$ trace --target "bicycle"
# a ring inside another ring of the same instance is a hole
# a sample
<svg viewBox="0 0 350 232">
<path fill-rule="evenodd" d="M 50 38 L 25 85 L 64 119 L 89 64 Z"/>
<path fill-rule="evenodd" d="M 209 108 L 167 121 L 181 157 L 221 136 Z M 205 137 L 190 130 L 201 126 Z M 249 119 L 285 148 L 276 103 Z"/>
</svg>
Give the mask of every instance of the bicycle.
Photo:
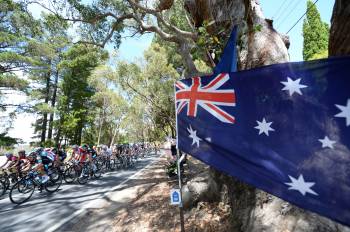
<svg viewBox="0 0 350 232">
<path fill-rule="evenodd" d="M 64 172 L 63 177 L 65 182 L 67 183 L 71 183 L 75 181 L 79 176 L 81 174 L 82 166 L 79 162 L 73 162 L 69 164 L 68 165 L 65 171 Z"/>
<path fill-rule="evenodd" d="M 10 189 L 11 185 L 12 184 L 16 183 L 18 181 L 19 175 L 17 172 L 17 169 L 14 167 L 9 168 L 11 169 L 1 169 L 0 180 L 1 181 L 2 181 L 5 186 L 5 193 L 6 191 L 6 190 Z"/>
<path fill-rule="evenodd" d="M 56 192 L 62 184 L 62 177 L 58 170 L 50 169 L 49 172 L 49 179 L 46 183 L 42 183 L 39 179 L 39 173 L 35 171 L 31 171 L 28 175 L 22 178 L 16 183 L 11 187 L 9 197 L 12 203 L 17 204 L 21 204 L 29 200 L 33 194 L 35 189 L 39 187 L 40 193 L 44 189 L 50 193 Z"/>
<path fill-rule="evenodd" d="M 81 172 L 80 171 L 79 176 L 77 179 L 78 183 L 81 184 L 86 184 L 88 181 L 89 177 L 101 178 L 102 172 L 100 166 L 98 162 L 94 162 L 92 163 L 96 166 L 93 169 L 91 164 L 90 166 L 90 162 L 85 162 L 83 165 Z"/>
</svg>

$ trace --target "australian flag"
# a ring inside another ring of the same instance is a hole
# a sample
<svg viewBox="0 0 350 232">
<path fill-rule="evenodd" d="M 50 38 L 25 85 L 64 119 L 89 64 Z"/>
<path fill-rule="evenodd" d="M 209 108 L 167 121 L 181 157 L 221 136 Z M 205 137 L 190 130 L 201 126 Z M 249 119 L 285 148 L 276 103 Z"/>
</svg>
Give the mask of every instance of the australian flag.
<svg viewBox="0 0 350 232">
<path fill-rule="evenodd" d="M 211 76 L 196 77 L 176 82 L 176 106 L 179 149 L 228 174 L 301 207 L 321 214 L 349 226 L 350 220 L 350 57 L 340 57 L 307 62 L 288 63 L 272 65 L 245 71 L 215 74 Z"/>
</svg>

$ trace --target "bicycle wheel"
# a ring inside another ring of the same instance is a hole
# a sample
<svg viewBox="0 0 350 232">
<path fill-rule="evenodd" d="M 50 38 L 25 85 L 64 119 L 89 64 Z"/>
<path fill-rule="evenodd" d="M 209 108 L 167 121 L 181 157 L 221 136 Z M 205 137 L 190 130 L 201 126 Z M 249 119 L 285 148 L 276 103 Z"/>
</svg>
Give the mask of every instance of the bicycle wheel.
<svg viewBox="0 0 350 232">
<path fill-rule="evenodd" d="M 88 168 L 85 166 L 84 166 L 78 178 L 77 179 L 78 183 L 81 184 L 86 184 L 88 182 L 89 174 L 89 168 Z"/>
<path fill-rule="evenodd" d="M 63 173 L 64 181 L 67 183 L 71 183 L 77 178 L 78 174 L 76 169 L 72 166 L 70 167 L 69 168 L 65 170 L 64 175 Z"/>
<path fill-rule="evenodd" d="M 31 179 L 23 179 L 14 184 L 10 190 L 9 197 L 12 203 L 17 204 L 21 204 L 25 202 L 30 199 L 34 191 L 36 186 L 35 185 Z"/>
<path fill-rule="evenodd" d="M 121 159 L 119 157 L 114 160 L 115 169 L 121 169 L 122 165 Z"/>
<path fill-rule="evenodd" d="M 96 178 L 100 178 L 102 174 L 102 171 L 100 166 L 97 162 L 96 164 L 95 162 L 96 168 L 93 173 L 94 173 L 94 177 Z"/>
<path fill-rule="evenodd" d="M 6 190 L 10 189 L 10 181 L 8 177 L 9 176 L 2 176 L 0 180 L 4 183 Z"/>
<path fill-rule="evenodd" d="M 124 156 L 122 159 L 122 165 L 123 169 L 124 169 L 128 168 L 128 161 L 127 157 Z"/>
<path fill-rule="evenodd" d="M 6 192 L 7 189 L 5 183 L 4 182 L 0 180 L 0 196 L 3 196 Z"/>
<path fill-rule="evenodd" d="M 57 171 L 55 171 L 50 174 L 49 179 L 47 183 L 45 183 L 45 188 L 47 192 L 52 193 L 58 190 L 62 183 L 62 175 Z"/>
<path fill-rule="evenodd" d="M 111 171 L 114 171 L 116 168 L 116 163 L 115 159 L 111 159 L 110 162 L 110 167 Z"/>
</svg>

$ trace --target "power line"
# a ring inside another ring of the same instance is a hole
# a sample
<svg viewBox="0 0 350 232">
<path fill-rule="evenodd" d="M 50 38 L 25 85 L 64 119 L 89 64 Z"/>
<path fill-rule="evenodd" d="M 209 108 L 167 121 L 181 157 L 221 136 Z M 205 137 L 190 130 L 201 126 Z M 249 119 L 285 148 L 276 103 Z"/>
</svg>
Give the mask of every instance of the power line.
<svg viewBox="0 0 350 232">
<path fill-rule="evenodd" d="M 281 9 L 287 1 L 288 0 L 284 0 L 283 2 L 275 13 L 275 15 L 274 13 L 272 19 L 276 16 L 278 16 L 280 12 Z"/>
<path fill-rule="evenodd" d="M 285 6 L 287 7 L 282 8 L 280 14 L 279 13 L 278 17 L 276 17 L 275 21 L 277 21 L 282 17 L 283 17 L 284 10 L 285 12 L 290 6 L 293 2 L 293 0 L 292 0 Z"/>
<path fill-rule="evenodd" d="M 281 21 L 278 25 L 277 27 L 280 27 L 284 23 L 287 18 L 288 20 L 288 18 L 291 14 L 296 8 L 299 4 L 299 1 L 294 2 L 296 3 L 288 13 Z"/>
<path fill-rule="evenodd" d="M 297 21 L 287 32 L 286 34 L 288 34 L 298 23 L 308 12 L 319 0 L 316 0 L 306 11 Z"/>
</svg>

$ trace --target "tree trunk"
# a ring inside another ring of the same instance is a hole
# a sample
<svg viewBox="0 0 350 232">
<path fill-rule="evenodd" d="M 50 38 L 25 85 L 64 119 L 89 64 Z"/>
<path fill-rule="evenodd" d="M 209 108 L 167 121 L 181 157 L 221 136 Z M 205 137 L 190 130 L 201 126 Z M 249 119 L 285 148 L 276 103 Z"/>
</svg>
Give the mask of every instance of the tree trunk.
<svg viewBox="0 0 350 232">
<path fill-rule="evenodd" d="M 203 21 L 212 22 L 211 26 L 207 29 L 208 33 L 215 34 L 223 27 L 230 31 L 234 25 L 238 25 L 240 30 L 238 38 L 239 42 L 238 53 L 239 51 L 238 69 L 242 70 L 276 63 L 287 62 L 289 58 L 287 49 L 289 45 L 288 37 L 279 34 L 273 27 L 273 21 L 264 18 L 258 0 L 185 0 L 185 7 L 192 17 L 197 26 L 203 25 Z M 300 231 L 304 232 L 309 231 L 330 231 L 342 228 L 340 225 L 330 220 L 309 212 L 303 210 L 267 193 L 257 189 L 240 181 L 233 177 L 228 176 L 218 171 L 213 170 L 209 173 L 216 182 L 218 186 L 221 186 L 222 196 L 218 199 L 226 199 L 227 203 L 231 206 L 232 231 Z M 336 17 L 333 14 L 333 21 Z M 349 25 L 350 20 L 346 22 Z"/>
<path fill-rule="evenodd" d="M 81 144 L 82 136 L 83 124 L 81 120 L 77 125 L 76 128 L 74 139 L 74 143 L 79 145 Z"/>
<path fill-rule="evenodd" d="M 64 115 L 61 115 L 59 122 L 59 123 L 56 136 L 55 138 L 55 142 L 56 146 L 61 145 L 60 138 L 61 140 L 62 123 L 63 125 L 64 119 Z"/>
<path fill-rule="evenodd" d="M 100 141 L 102 128 L 102 116 L 101 118 L 100 116 L 99 123 L 99 129 L 98 134 L 97 145 L 99 146 L 100 145 Z M 101 116 L 101 114 L 99 115 Z"/>
<path fill-rule="evenodd" d="M 118 131 L 119 127 L 117 124 L 113 133 L 112 139 L 110 145 L 110 147 L 112 147 L 114 143 L 115 139 L 116 136 Z"/>
<path fill-rule="evenodd" d="M 330 34 L 329 47 L 329 56 L 348 55 L 350 54 L 350 0 L 336 0 L 334 5 L 332 17 L 331 22 Z"/>
<path fill-rule="evenodd" d="M 44 143 L 46 138 L 47 122 L 47 117 L 48 115 L 45 111 L 43 114 L 42 130 L 41 133 L 41 144 L 43 144 Z M 51 74 L 50 71 L 49 71 L 46 78 L 45 99 L 45 104 L 48 104 L 49 100 L 50 88 L 50 78 Z"/>
<path fill-rule="evenodd" d="M 58 81 L 59 75 L 58 70 L 56 70 L 54 83 L 53 88 L 53 95 L 51 101 L 51 107 L 54 108 L 56 103 L 56 99 L 58 86 Z M 49 139 L 51 140 L 52 139 L 53 125 L 54 116 L 54 112 L 53 111 L 50 115 L 49 123 L 48 138 Z"/>
</svg>

